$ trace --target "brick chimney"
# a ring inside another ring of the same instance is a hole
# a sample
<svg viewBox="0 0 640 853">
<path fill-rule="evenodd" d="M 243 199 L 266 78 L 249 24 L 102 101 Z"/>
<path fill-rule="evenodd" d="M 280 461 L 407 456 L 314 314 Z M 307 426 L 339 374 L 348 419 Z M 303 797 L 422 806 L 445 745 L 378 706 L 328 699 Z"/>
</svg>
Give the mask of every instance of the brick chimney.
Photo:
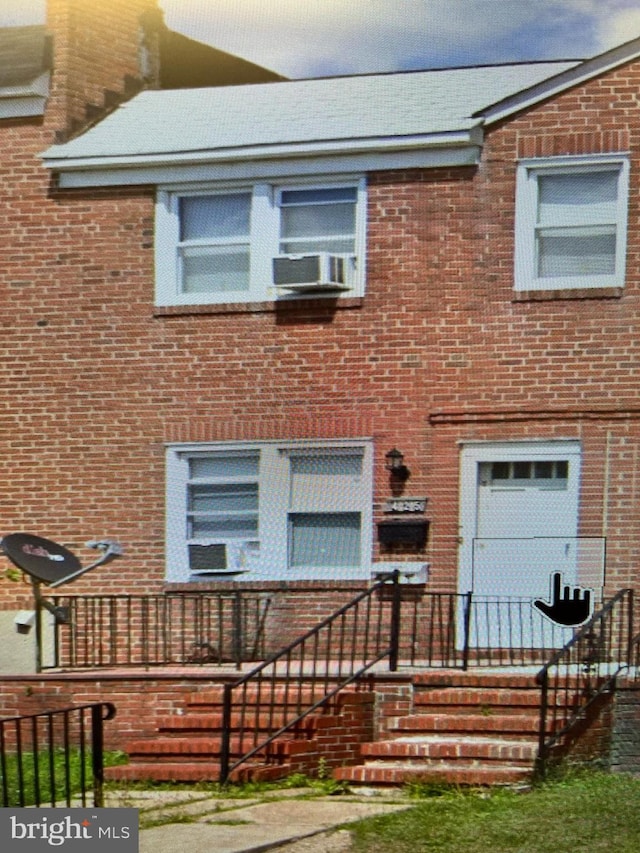
<svg viewBox="0 0 640 853">
<path fill-rule="evenodd" d="M 46 113 L 46 121 L 57 141 L 64 141 L 99 120 L 119 104 L 144 88 L 158 88 L 160 78 L 160 64 L 159 53 L 160 37 L 165 28 L 163 17 L 156 0 L 47 0 L 47 28 L 53 39 L 53 71 L 50 96 Z"/>
</svg>

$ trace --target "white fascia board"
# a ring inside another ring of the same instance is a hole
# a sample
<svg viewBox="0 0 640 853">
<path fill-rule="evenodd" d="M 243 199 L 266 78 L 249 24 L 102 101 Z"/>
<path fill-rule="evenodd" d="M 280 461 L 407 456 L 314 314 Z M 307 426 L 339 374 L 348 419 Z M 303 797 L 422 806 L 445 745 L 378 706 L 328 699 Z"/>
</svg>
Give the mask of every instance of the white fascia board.
<svg viewBox="0 0 640 853">
<path fill-rule="evenodd" d="M 45 97 L 37 96 L 13 97 L 5 98 L 0 92 L 0 119 L 17 118 L 23 118 L 44 115 L 47 100 Z"/>
<path fill-rule="evenodd" d="M 518 112 L 533 106 L 542 101 L 563 93 L 568 89 L 586 82 L 593 78 L 604 74 L 627 62 L 640 58 L 640 50 L 638 46 L 640 40 L 636 39 L 587 61 L 578 63 L 575 67 L 569 69 L 519 93 L 503 100 L 476 114 L 483 117 L 485 125 L 496 123 Z"/>
<path fill-rule="evenodd" d="M 264 179 L 276 179 L 294 176 L 360 174 L 369 172 L 408 169 L 440 168 L 478 165 L 480 158 L 481 146 L 469 146 L 453 150 L 401 152 L 396 154 L 306 158 L 260 162 L 216 164 L 160 166 L 144 168 L 119 168 L 61 172 L 59 176 L 59 186 L 66 189 L 128 185 L 153 185 L 232 181 L 256 181 Z"/>
<path fill-rule="evenodd" d="M 44 115 L 49 89 L 50 73 L 46 72 L 35 79 L 27 85 L 21 86 L 0 88 L 0 119 L 11 118 L 18 118 Z"/>
<path fill-rule="evenodd" d="M 470 165 L 478 163 L 482 141 L 482 130 L 478 122 L 471 130 L 418 137 L 350 141 L 331 144 L 313 143 L 296 146 L 268 146 L 220 151 L 184 152 L 168 155 L 143 155 L 128 157 L 60 158 L 43 154 L 44 166 L 59 173 L 60 187 L 82 187 L 127 184 L 153 184 L 183 181 L 254 179 L 292 174 L 314 174 L 332 172 L 357 172 L 396 168 L 419 168 Z"/>
</svg>

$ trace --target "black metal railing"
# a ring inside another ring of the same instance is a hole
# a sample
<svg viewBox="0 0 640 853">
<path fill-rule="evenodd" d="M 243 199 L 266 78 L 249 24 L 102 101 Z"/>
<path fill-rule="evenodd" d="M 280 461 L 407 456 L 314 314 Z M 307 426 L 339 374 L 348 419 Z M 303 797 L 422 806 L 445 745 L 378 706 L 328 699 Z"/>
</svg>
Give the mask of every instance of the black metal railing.
<svg viewBox="0 0 640 853">
<path fill-rule="evenodd" d="M 298 639 L 270 657 L 242 678 L 224 687 L 223 721 L 220 780 L 224 785 L 235 770 L 255 756 L 268 760 L 268 747 L 284 733 L 290 731 L 306 717 L 328 703 L 336 694 L 386 658 L 391 672 L 397 668 L 400 631 L 401 606 L 399 576 L 397 572 L 390 577 L 380 580 Z"/>
<path fill-rule="evenodd" d="M 636 633 L 632 638 L 630 656 L 629 667 L 625 675 L 625 679 L 628 685 L 629 684 L 637 685 L 640 681 L 640 633 Z"/>
<path fill-rule="evenodd" d="M 115 705 L 103 702 L 29 715 L 0 719 L 0 790 L 2 807 L 51 806 L 72 805 L 103 807 L 104 760 L 103 755 L 103 724 L 115 716 Z"/>
<path fill-rule="evenodd" d="M 476 596 L 470 593 L 468 599 L 469 609 L 465 657 L 468 666 L 529 666 L 545 664 L 554 653 L 572 639 L 576 629 L 555 624 L 549 620 L 534 606 L 531 598 L 519 597 Z"/>
<path fill-rule="evenodd" d="M 403 584 L 401 593 L 402 611 L 402 626 L 399 643 L 401 661 L 411 666 L 434 668 L 456 668 L 543 665 L 556 650 L 563 647 L 574 635 L 574 629 L 552 624 L 534 605 L 531 598 L 478 596 L 473 594 L 414 592 L 411 586 Z"/>
<path fill-rule="evenodd" d="M 584 721 L 590 708 L 602 697 L 614 689 L 617 677 L 631 665 L 634 634 L 634 597 L 632 589 L 623 589 L 605 604 L 561 649 L 556 652 L 536 675 L 541 691 L 537 768 L 539 775 L 544 775 L 554 750 L 579 722 Z"/>
<path fill-rule="evenodd" d="M 66 624 L 55 623 L 51 659 L 43 663 L 43 669 L 56 668 L 68 669 L 226 663 L 232 662 L 239 668 L 242 662 L 261 660 L 264 656 L 264 627 L 270 603 L 268 596 L 240 592 L 228 593 L 203 593 L 189 594 L 56 596 L 50 600 L 55 607 L 64 608 L 67 615 Z"/>
<path fill-rule="evenodd" d="M 430 668 L 465 668 L 468 648 L 470 605 L 471 596 L 453 593 L 427 592 L 408 584 L 402 584 L 399 595 L 401 612 L 398 655 L 403 665 Z"/>
<path fill-rule="evenodd" d="M 287 590 L 285 595 L 248 592 L 216 593 L 205 592 L 135 595 L 55 596 L 50 603 L 66 613 L 66 624 L 55 623 L 52 649 L 45 657 L 42 668 L 73 669 L 150 666 L 172 666 L 233 663 L 236 667 L 262 660 L 288 643 L 287 612 L 303 612 L 310 602 L 308 590 Z M 466 668 L 476 666 L 508 666 L 543 665 L 555 651 L 572 639 L 575 630 L 552 625 L 532 604 L 531 599 L 522 597 L 493 597 L 444 592 L 425 591 L 422 586 L 402 583 L 398 598 L 401 611 L 397 654 L 402 665 L 435 668 Z M 323 595 L 316 592 L 316 604 L 322 614 Z"/>
</svg>

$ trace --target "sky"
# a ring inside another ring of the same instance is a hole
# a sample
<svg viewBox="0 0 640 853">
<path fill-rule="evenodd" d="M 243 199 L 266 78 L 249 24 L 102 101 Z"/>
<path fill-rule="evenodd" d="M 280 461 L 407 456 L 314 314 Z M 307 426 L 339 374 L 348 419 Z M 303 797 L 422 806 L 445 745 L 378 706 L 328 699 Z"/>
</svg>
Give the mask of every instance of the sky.
<svg viewBox="0 0 640 853">
<path fill-rule="evenodd" d="M 170 28 L 294 78 L 553 59 L 573 59 L 590 57 L 640 35 L 640 0 L 159 0 Z M 44 18 L 44 0 L 0 0 L 0 26 L 41 22 Z"/>
</svg>

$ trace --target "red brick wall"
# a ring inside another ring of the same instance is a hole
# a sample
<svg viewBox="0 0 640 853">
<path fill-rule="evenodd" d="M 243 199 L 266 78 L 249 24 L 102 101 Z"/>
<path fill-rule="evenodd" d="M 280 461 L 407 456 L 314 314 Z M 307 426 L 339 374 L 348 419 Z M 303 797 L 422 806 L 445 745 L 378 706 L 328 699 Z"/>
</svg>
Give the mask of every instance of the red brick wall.
<svg viewBox="0 0 640 853">
<path fill-rule="evenodd" d="M 113 457 L 110 441 L 118 419 L 112 396 L 100 387 L 105 365 L 86 346 L 90 328 L 95 341 L 110 334 L 108 308 L 101 298 L 102 274 L 116 278 L 129 274 L 122 264 L 128 262 L 117 234 L 130 228 L 127 222 L 117 224 L 110 253 L 101 252 L 99 258 L 75 252 L 77 244 L 91 245 L 91 234 L 101 230 L 100 215 L 79 234 L 67 230 L 66 212 L 49 195 L 51 180 L 38 155 L 54 141 L 56 133 L 86 119 L 85 105 L 102 103 L 105 89 L 123 93 L 127 75 L 141 78 L 141 38 L 150 52 L 148 86 L 153 84 L 155 0 L 48 0 L 47 25 L 53 37 L 54 67 L 46 117 L 0 121 L 0 138 L 3 203 L 0 218 L 5 247 L 0 282 L 4 310 L 0 323 L 2 330 L 2 451 L 8 473 L 0 500 L 0 534 L 17 530 L 53 531 L 78 549 L 87 538 L 84 520 L 78 521 L 77 497 L 84 506 L 103 502 L 99 481 L 117 476 L 123 485 L 139 453 L 139 444 L 128 451 L 121 444 L 115 464 L 121 473 L 110 473 Z M 0 607 L 26 606 L 31 598 L 28 586 L 0 581 Z M 94 396 L 113 411 L 110 424 L 91 422 Z M 77 204 L 78 222 L 96 209 L 94 198 L 89 206 Z M 86 375 L 86 386 L 74 395 L 76 371 Z M 109 225 L 126 213 L 126 203 L 118 203 Z M 77 366 L 69 374 L 64 366 L 77 359 Z M 150 223 L 142 224 L 148 242 Z M 77 301 L 80 289 L 89 301 Z M 148 277 L 150 267 L 135 274 Z M 157 531 L 145 523 L 146 535 Z M 92 472 L 86 479 L 82 469 Z M 139 488 L 137 480 L 129 488 Z M 82 424 L 80 431 L 71 424 Z"/>
<path fill-rule="evenodd" d="M 48 0 L 47 25 L 54 37 L 54 71 L 50 101 L 47 110 L 47 122 L 60 131 L 76 131 L 92 117 L 85 112 L 88 106 L 104 107 L 105 91 L 124 94 L 126 76 L 152 87 L 157 85 L 159 77 L 157 28 L 163 23 L 155 0 Z"/>
<path fill-rule="evenodd" d="M 105 723 L 105 747 L 109 750 L 123 749 L 127 741 L 136 738 L 154 736 L 162 719 L 182 710 L 189 695 L 202 684 L 211 682 L 210 674 L 206 679 L 181 677 L 171 678 L 142 674 L 137 676 L 125 676 L 115 679 L 105 676 L 96 682 L 95 677 L 71 676 L 60 676 L 0 678 L 0 717 L 26 715 L 57 710 L 97 702 L 112 702 L 117 708 L 116 718 L 111 722 Z"/>
<path fill-rule="evenodd" d="M 375 442 L 375 519 L 391 492 L 383 455 L 397 444 L 412 472 L 404 494 L 429 496 L 430 540 L 426 553 L 400 552 L 400 558 L 430 560 L 432 589 L 456 587 L 459 442 L 474 439 L 580 438 L 584 449 L 581 533 L 608 536 L 608 582 L 611 589 L 635 582 L 639 432 L 636 367 L 638 362 L 639 130 L 636 101 L 640 64 L 584 85 L 489 131 L 480 167 L 370 175 L 367 294 L 338 308 L 310 301 L 275 312 L 270 305 L 170 313 L 153 309 L 153 188 L 45 192 L 49 176 L 18 153 L 39 151 L 44 141 L 38 127 L 7 128 L 16 159 L 3 159 L 0 176 L 11 201 L 2 214 L 13 249 L 0 274 L 4 300 L 2 384 L 5 389 L 3 455 L 7 466 L 2 519 L 4 530 L 32 530 L 79 548 L 88 536 L 113 535 L 127 546 L 127 556 L 75 584 L 74 591 L 161 589 L 163 576 L 164 442 L 181 441 L 372 437 Z M 597 298 L 515 298 L 513 288 L 515 158 L 537 152 L 594 153 L 622 148 L 632 150 L 627 282 L 623 294 Z M 0 599 L 9 607 L 24 589 L 2 581 Z"/>
<path fill-rule="evenodd" d="M 211 673 L 198 676 L 163 676 L 146 673 L 114 677 L 106 675 L 98 679 L 90 675 L 54 675 L 7 678 L 0 677 L 0 717 L 35 714 L 98 702 L 112 702 L 116 707 L 116 718 L 105 723 L 105 749 L 110 750 L 125 750 L 129 741 L 155 737 L 160 726 L 172 716 L 184 714 L 190 696 L 200 689 L 212 686 Z M 313 726 L 313 741 L 291 756 L 291 772 L 303 772 L 314 775 L 324 762 L 328 768 L 356 762 L 359 757 L 359 745 L 374 738 L 374 710 L 377 694 L 366 689 L 359 691 L 346 690 L 337 697 L 326 719 L 320 718 Z"/>
<path fill-rule="evenodd" d="M 552 750 L 549 760 L 551 765 L 555 762 L 561 761 L 567 765 L 597 765 L 607 769 L 611 766 L 612 750 L 612 743 L 615 739 L 614 730 L 614 713 L 616 698 L 610 694 L 604 694 L 590 706 L 586 713 L 586 718 L 579 722 L 559 748 Z"/>
</svg>

